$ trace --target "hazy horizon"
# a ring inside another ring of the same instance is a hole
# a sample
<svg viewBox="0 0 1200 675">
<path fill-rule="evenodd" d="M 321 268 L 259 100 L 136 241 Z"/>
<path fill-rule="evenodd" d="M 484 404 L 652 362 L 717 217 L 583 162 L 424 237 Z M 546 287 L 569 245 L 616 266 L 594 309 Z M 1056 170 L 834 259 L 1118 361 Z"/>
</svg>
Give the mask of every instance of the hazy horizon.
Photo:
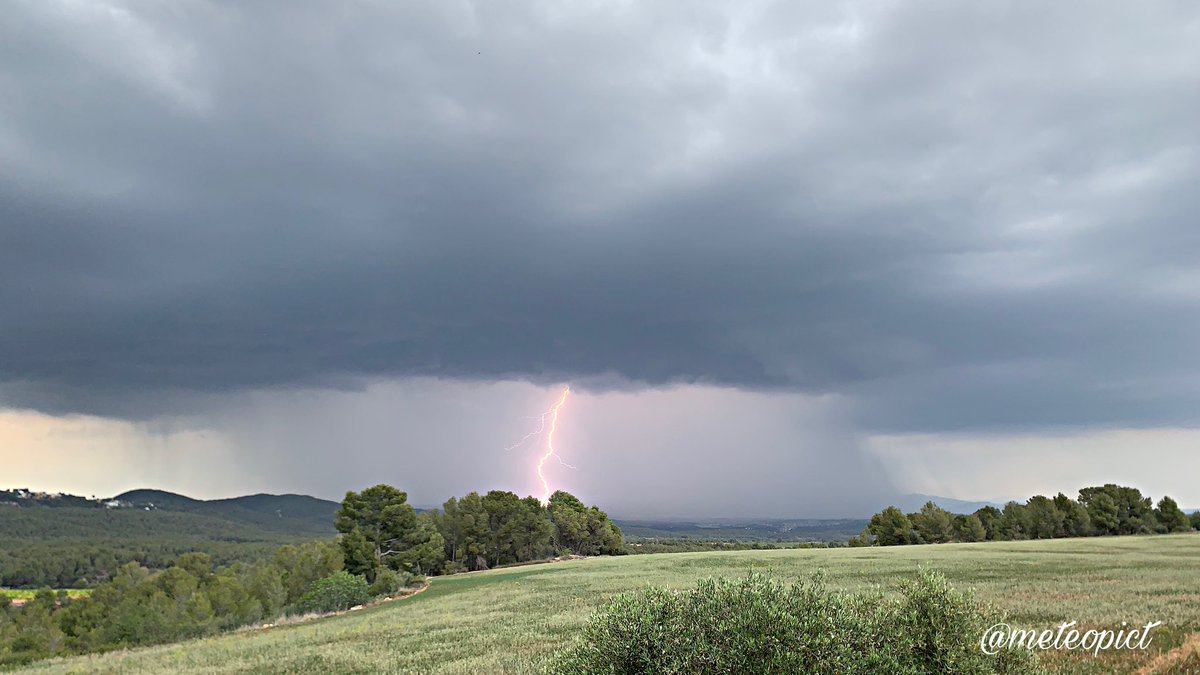
<svg viewBox="0 0 1200 675">
<path fill-rule="evenodd" d="M 330 496 L 288 492 L 279 493 L 261 492 L 199 496 L 153 486 L 133 487 L 116 492 L 100 494 L 41 489 L 37 486 L 14 486 L 0 485 L 0 490 L 27 490 L 32 493 L 73 495 L 98 500 L 108 500 L 139 492 L 162 492 L 200 501 L 219 501 L 258 496 L 315 498 L 338 504 L 344 495 Z M 610 517 L 621 520 L 650 522 L 661 521 L 692 521 L 705 522 L 731 521 L 742 522 L 758 519 L 774 521 L 799 520 L 866 520 L 872 513 L 868 512 L 821 518 L 809 518 L 803 514 L 793 514 L 789 516 L 771 516 L 747 514 L 737 515 L 703 514 L 699 515 L 685 513 L 648 515 L 610 511 Z M 881 502 L 874 510 L 887 506 L 899 506 L 910 511 L 918 508 L 917 500 L 932 500 L 954 513 L 953 505 L 960 503 L 1002 505 L 1011 500 L 968 499 L 963 500 L 919 493 L 896 496 L 899 501 Z M 422 503 L 409 500 L 410 504 L 419 510 L 442 510 L 443 503 Z M 359 491 L 369 486 L 362 486 L 350 490 Z M 522 497 L 537 495 L 518 495 Z"/>
</svg>

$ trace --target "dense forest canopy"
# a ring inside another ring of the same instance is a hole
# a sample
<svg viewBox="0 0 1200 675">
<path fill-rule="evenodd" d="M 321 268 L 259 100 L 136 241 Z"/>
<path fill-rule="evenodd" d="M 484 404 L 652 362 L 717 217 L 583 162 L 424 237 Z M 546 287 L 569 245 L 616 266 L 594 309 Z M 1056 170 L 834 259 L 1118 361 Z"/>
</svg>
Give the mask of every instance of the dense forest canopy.
<svg viewBox="0 0 1200 675">
<path fill-rule="evenodd" d="M 236 561 L 251 562 L 272 555 L 281 545 L 328 537 L 332 532 L 332 510 L 326 516 L 326 523 L 319 524 L 308 518 L 273 516 L 261 513 L 232 510 L 205 512 L 133 508 L 71 507 L 72 500 L 54 501 L 59 507 L 0 507 L 0 568 L 0 587 L 91 587 L 111 577 L 126 562 L 136 562 L 149 568 L 166 569 L 181 555 L 190 552 L 207 552 L 217 565 L 227 565 Z"/>
</svg>

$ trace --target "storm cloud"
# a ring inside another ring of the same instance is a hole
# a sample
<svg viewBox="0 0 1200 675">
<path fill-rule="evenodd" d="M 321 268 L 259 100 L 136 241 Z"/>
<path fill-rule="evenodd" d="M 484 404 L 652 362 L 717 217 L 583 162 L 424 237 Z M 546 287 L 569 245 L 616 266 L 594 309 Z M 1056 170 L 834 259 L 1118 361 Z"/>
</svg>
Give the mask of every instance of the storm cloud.
<svg viewBox="0 0 1200 675">
<path fill-rule="evenodd" d="M 421 376 L 478 381 L 572 382 L 592 393 L 694 383 L 747 390 L 845 396 L 860 430 L 896 432 L 1200 424 L 1195 337 L 1200 331 L 1200 123 L 1200 9 L 1180 3 L 1019 4 L 926 3 L 397 3 L 31 2 L 9 5 L 0 35 L 0 405 L 140 420 L 190 411 L 198 401 L 266 388 L 354 389 L 382 379 Z"/>
</svg>

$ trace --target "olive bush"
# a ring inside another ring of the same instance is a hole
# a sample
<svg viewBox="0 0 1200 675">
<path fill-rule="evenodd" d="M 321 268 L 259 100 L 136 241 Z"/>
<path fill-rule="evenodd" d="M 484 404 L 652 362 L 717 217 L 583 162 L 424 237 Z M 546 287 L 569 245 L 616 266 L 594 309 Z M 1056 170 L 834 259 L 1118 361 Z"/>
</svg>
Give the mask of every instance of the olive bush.
<svg viewBox="0 0 1200 675">
<path fill-rule="evenodd" d="M 898 594 L 886 595 L 876 592 L 853 594 L 828 589 L 820 576 L 787 587 L 758 572 L 740 580 L 709 579 L 686 591 L 650 589 L 619 596 L 591 618 L 578 642 L 551 665 L 552 672 L 576 675 L 767 673 L 888 673 L 892 675 L 952 674 L 957 675 L 1026 675 L 1042 672 L 1031 653 L 1003 651 L 995 656 L 984 655 L 978 643 L 985 629 L 997 621 L 989 609 L 976 603 L 972 594 L 955 591 L 939 574 L 921 572 L 916 579 L 901 583 Z"/>
<path fill-rule="evenodd" d="M 351 574 L 343 570 L 314 582 L 311 588 L 297 603 L 297 608 L 300 612 L 324 613 L 345 610 L 357 605 L 365 604 L 370 598 L 369 585 L 364 577 Z"/>
</svg>

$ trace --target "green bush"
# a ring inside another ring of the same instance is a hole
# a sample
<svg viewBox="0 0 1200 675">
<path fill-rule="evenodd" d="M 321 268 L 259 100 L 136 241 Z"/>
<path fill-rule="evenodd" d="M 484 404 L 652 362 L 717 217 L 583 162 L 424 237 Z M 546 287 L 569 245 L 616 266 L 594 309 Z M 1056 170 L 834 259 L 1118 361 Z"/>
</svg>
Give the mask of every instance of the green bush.
<svg viewBox="0 0 1200 675">
<path fill-rule="evenodd" d="M 442 572 L 443 575 L 449 575 L 463 573 L 468 571 L 468 567 L 464 563 L 453 561 L 448 561 L 443 565 Z"/>
<path fill-rule="evenodd" d="M 371 597 L 379 597 L 393 594 L 403 588 L 415 585 L 417 577 L 403 570 L 397 571 L 386 567 L 380 569 L 376 575 L 375 581 L 370 584 L 369 591 Z"/>
<path fill-rule="evenodd" d="M 306 613 L 311 612 L 322 613 L 346 610 L 352 607 L 366 603 L 370 597 L 369 585 L 364 577 L 350 574 L 344 571 L 340 571 L 314 582 L 310 589 L 297 603 L 297 610 Z"/>
<path fill-rule="evenodd" d="M 401 586 L 401 581 L 399 575 L 393 570 L 385 567 L 378 570 L 374 581 L 370 584 L 368 592 L 371 597 L 378 597 L 390 595 L 398 591 Z"/>
<path fill-rule="evenodd" d="M 898 598 L 874 593 L 850 594 L 828 590 L 819 577 L 787 587 L 757 573 L 740 580 L 707 579 L 687 591 L 653 589 L 622 595 L 590 619 L 578 644 L 560 657 L 552 672 L 577 675 L 764 673 L 887 673 L 891 675 L 946 674 L 978 675 L 991 674 L 1022 675 L 1041 672 L 1030 653 L 1004 651 L 995 657 L 983 654 L 978 643 L 985 629 L 996 621 L 987 610 L 978 606 L 971 595 L 954 591 L 940 575 L 922 572 L 916 580 L 902 584 Z"/>
</svg>

